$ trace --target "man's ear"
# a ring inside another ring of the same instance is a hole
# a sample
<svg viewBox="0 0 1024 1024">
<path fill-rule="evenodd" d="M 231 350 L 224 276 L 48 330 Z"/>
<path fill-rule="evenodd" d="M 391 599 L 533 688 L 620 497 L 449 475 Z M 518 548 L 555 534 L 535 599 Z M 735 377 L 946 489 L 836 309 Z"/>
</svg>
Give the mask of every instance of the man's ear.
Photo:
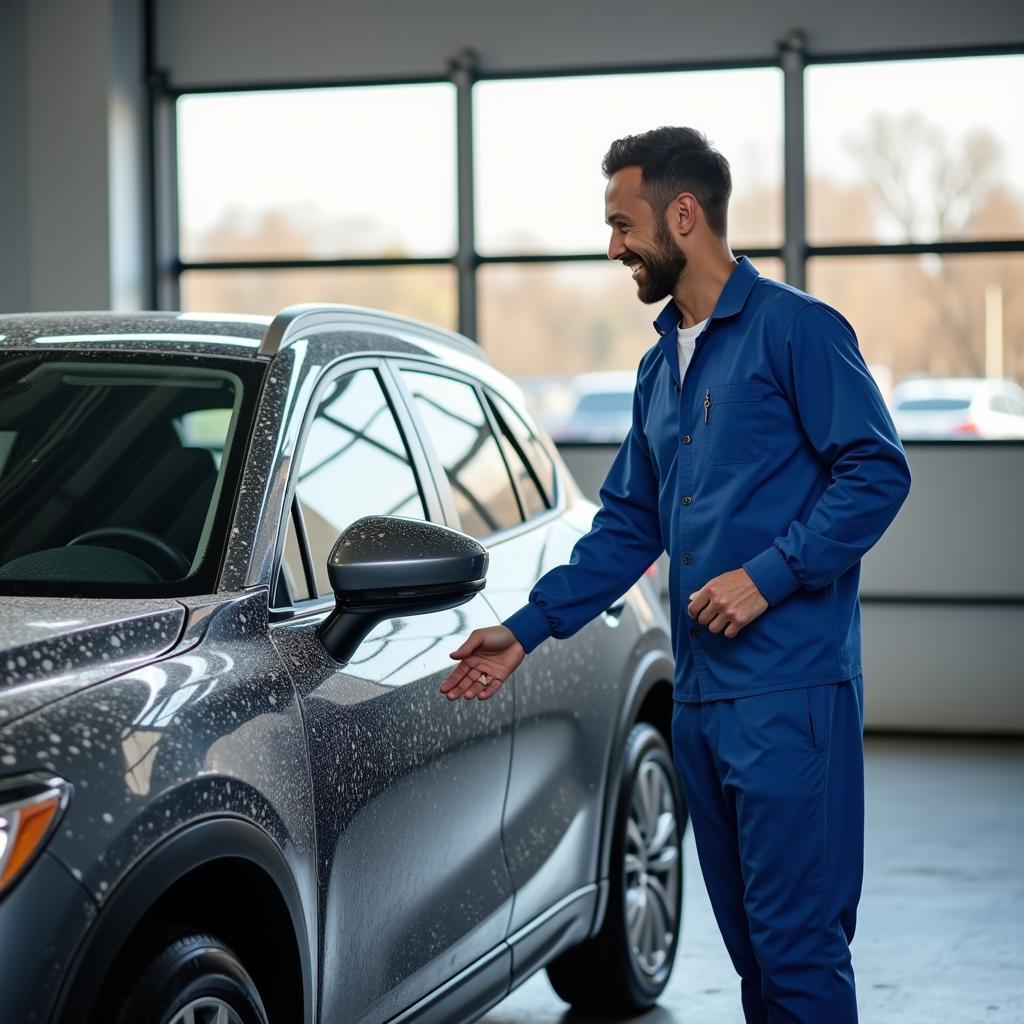
<svg viewBox="0 0 1024 1024">
<path fill-rule="evenodd" d="M 692 193 L 685 192 L 677 195 L 671 202 L 668 209 L 669 225 L 674 232 L 685 236 L 692 232 L 697 224 L 700 209 L 698 201 Z"/>
</svg>

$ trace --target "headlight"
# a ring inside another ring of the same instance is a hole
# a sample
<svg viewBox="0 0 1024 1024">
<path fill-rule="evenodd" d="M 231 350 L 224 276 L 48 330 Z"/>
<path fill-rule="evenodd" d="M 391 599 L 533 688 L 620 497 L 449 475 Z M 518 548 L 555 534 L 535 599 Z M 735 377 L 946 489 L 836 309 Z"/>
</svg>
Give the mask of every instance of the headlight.
<svg viewBox="0 0 1024 1024">
<path fill-rule="evenodd" d="M 27 868 L 48 840 L 70 798 L 71 787 L 65 780 L 48 774 L 39 773 L 0 781 L 0 897 Z"/>
</svg>

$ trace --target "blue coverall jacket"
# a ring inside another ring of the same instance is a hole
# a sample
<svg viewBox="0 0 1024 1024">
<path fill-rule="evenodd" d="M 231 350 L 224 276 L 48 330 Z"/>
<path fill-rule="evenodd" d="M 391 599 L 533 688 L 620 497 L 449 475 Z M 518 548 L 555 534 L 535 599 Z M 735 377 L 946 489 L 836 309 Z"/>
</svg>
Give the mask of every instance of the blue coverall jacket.
<svg viewBox="0 0 1024 1024">
<path fill-rule="evenodd" d="M 575 546 L 569 564 L 547 572 L 531 591 L 526 605 L 504 621 L 528 652 L 548 637 L 570 636 L 622 594 L 665 549 L 670 555 L 670 597 L 676 667 L 675 700 L 692 702 L 744 696 L 850 679 L 860 672 L 859 561 L 889 525 L 910 490 L 907 459 L 883 399 L 860 352 L 852 327 L 836 310 L 797 289 L 764 277 L 742 257 L 723 289 L 681 381 L 676 343 L 680 309 L 670 300 L 654 323 L 660 339 L 639 362 L 631 429 L 616 456 L 600 492 L 601 507 L 589 532 Z M 771 606 L 734 638 L 709 632 L 686 614 L 690 595 L 716 576 L 743 566 Z"/>
</svg>

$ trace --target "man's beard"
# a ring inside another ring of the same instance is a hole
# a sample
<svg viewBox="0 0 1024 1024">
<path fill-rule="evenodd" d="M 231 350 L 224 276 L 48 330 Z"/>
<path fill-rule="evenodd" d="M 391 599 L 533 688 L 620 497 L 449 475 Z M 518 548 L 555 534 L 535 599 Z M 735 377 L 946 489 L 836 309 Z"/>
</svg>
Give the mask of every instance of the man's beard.
<svg viewBox="0 0 1024 1024">
<path fill-rule="evenodd" d="M 644 281 L 637 281 L 639 299 L 647 305 L 659 302 L 670 296 L 687 264 L 687 257 L 675 244 L 666 226 L 659 222 L 656 229 L 655 240 L 659 248 L 653 256 L 641 257 L 644 269 Z"/>
</svg>

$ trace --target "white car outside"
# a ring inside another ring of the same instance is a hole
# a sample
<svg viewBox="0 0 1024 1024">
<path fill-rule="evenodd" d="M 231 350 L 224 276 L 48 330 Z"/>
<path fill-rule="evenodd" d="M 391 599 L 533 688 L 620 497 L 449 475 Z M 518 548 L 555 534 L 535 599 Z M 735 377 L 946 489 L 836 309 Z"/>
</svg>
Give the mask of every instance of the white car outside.
<svg viewBox="0 0 1024 1024">
<path fill-rule="evenodd" d="M 575 397 L 574 408 L 567 416 L 548 424 L 549 433 L 557 443 L 621 443 L 628 432 L 632 421 L 632 407 L 636 378 L 636 371 L 602 371 L 579 374 L 569 382 Z"/>
<path fill-rule="evenodd" d="M 1012 381 L 995 378 L 920 378 L 903 381 L 893 389 L 891 408 L 894 422 L 902 440 L 954 439 L 959 440 L 1024 439 L 1024 390 Z"/>
</svg>

